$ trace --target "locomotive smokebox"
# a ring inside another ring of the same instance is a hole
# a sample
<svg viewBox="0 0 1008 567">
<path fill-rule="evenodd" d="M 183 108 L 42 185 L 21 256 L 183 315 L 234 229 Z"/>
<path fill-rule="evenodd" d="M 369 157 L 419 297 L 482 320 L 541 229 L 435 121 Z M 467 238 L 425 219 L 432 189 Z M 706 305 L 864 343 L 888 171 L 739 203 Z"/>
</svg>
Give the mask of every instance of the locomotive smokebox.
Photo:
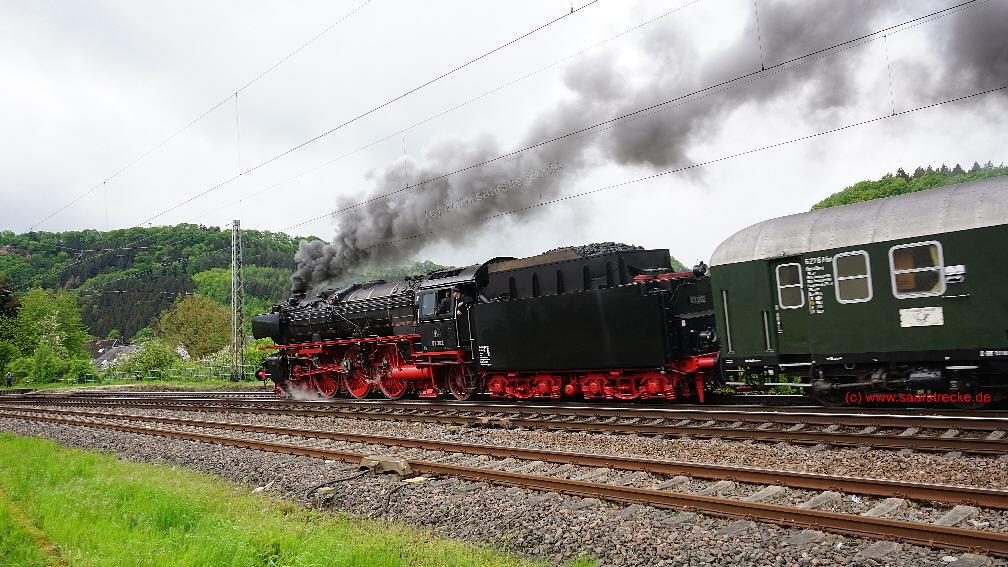
<svg viewBox="0 0 1008 567">
<path fill-rule="evenodd" d="M 253 315 L 251 323 L 253 337 L 256 339 L 280 337 L 280 317 L 279 313 L 266 313 L 268 314 Z"/>
</svg>

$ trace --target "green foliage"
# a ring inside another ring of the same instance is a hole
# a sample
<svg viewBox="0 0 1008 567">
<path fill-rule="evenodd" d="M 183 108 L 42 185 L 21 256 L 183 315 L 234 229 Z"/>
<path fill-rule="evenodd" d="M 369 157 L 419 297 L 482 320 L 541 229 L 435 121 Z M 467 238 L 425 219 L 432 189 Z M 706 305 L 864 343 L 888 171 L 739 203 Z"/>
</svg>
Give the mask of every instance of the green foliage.
<svg viewBox="0 0 1008 567">
<path fill-rule="evenodd" d="M 942 186 L 956 184 L 1008 174 L 1008 166 L 1003 165 L 995 166 L 989 161 L 983 166 L 975 162 L 972 168 L 967 172 L 958 164 L 950 170 L 944 163 L 939 169 L 918 167 L 911 176 L 901 168 L 894 174 L 887 174 L 877 181 L 861 181 L 834 194 L 813 206 L 814 210 L 914 192 Z"/>
<path fill-rule="evenodd" d="M 275 352 L 274 350 L 261 350 L 262 347 L 275 346 L 276 344 L 271 338 L 264 338 L 253 341 L 246 346 L 245 353 L 245 364 L 259 367 L 267 356 Z"/>
<path fill-rule="evenodd" d="M 209 297 L 224 305 L 230 305 L 231 279 L 231 269 L 213 268 L 213 269 L 192 275 L 196 293 Z"/>
<path fill-rule="evenodd" d="M 0 317 L 11 318 L 16 317 L 18 309 L 20 306 L 19 291 L 13 284 L 8 274 L 0 272 Z"/>
<path fill-rule="evenodd" d="M 437 539 L 427 532 L 384 522 L 354 519 L 305 509 L 297 504 L 248 491 L 196 471 L 117 460 L 113 456 L 61 448 L 53 441 L 4 434 L 0 434 L 0 482 L 7 494 L 44 533 L 57 549 L 77 567 L 124 565 L 143 567 L 244 567 L 348 565 L 364 567 L 516 566 L 528 564 L 482 548 Z"/>
<path fill-rule="evenodd" d="M 179 368 L 182 364 L 182 359 L 170 344 L 158 339 L 153 339 L 145 342 L 141 348 L 127 357 L 110 366 L 107 370 L 130 372 L 139 372 L 146 375 L 152 370 Z"/>
<path fill-rule="evenodd" d="M 116 340 L 121 338 L 121 334 L 119 330 L 117 329 L 112 329 L 106 336 L 106 340 Z"/>
<path fill-rule="evenodd" d="M 130 340 L 131 343 L 142 343 L 149 339 L 154 338 L 155 335 L 153 330 L 149 325 L 139 330 Z"/>
<path fill-rule="evenodd" d="M 689 270 L 690 268 L 687 267 L 672 256 L 670 254 L 670 264 L 672 268 L 675 272 L 684 272 Z"/>
<path fill-rule="evenodd" d="M 169 344 L 182 343 L 192 358 L 202 358 L 223 348 L 230 343 L 230 312 L 227 308 L 207 296 L 199 295 L 190 295 L 169 309 L 163 312 L 158 321 L 156 334 Z"/>
<path fill-rule="evenodd" d="M 0 342 L 0 376 L 5 375 L 9 365 L 15 360 L 20 357 L 20 353 L 16 346 L 7 342 Z"/>
<path fill-rule="evenodd" d="M 91 373 L 95 371 L 89 360 L 79 359 L 68 359 L 58 356 L 50 345 L 42 344 L 37 347 L 32 356 L 22 357 L 11 362 L 7 369 L 13 372 L 18 383 L 31 384 L 49 383 L 59 381 L 75 381 L 84 374 Z"/>
<path fill-rule="evenodd" d="M 81 322 L 81 311 L 74 296 L 64 291 L 53 291 L 34 288 L 22 297 L 21 304 L 14 326 L 14 343 L 23 355 L 28 356 L 34 353 L 39 346 L 47 346 L 58 358 L 85 359 L 90 358 L 83 346 L 88 337 Z"/>
</svg>

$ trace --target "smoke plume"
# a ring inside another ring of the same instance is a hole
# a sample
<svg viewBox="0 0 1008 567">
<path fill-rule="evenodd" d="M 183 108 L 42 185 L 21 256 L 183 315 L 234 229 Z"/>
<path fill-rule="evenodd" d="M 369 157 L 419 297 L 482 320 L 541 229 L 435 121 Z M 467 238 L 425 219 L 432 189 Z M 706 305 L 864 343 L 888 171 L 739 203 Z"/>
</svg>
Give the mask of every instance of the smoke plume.
<svg viewBox="0 0 1008 567">
<path fill-rule="evenodd" d="M 461 243 L 481 229 L 480 219 L 517 210 L 506 218 L 517 223 L 540 210 L 522 208 L 558 197 L 564 187 L 590 169 L 607 163 L 662 171 L 689 163 L 691 148 L 715 135 L 727 115 L 745 104 L 766 104 L 783 100 L 813 121 L 849 107 L 878 92 L 866 93 L 865 69 L 884 77 L 886 61 L 867 48 L 857 48 L 677 106 L 671 105 L 524 152 L 517 156 L 441 177 L 507 153 L 492 136 L 439 135 L 425 147 L 419 161 L 407 156 L 396 160 L 373 175 L 374 186 L 368 195 L 340 196 L 336 210 L 351 208 L 337 215 L 334 239 L 330 243 L 302 241 L 297 254 L 298 270 L 292 277 L 293 286 L 317 288 L 334 282 L 363 265 L 389 265 L 412 259 L 427 246 L 448 240 Z M 949 4 L 847 0 L 758 1 L 759 25 L 753 12 L 745 29 L 714 56 L 700 57 L 673 16 L 648 27 L 640 38 L 640 55 L 648 61 L 631 74 L 612 53 L 583 56 L 568 67 L 563 80 L 571 95 L 538 118 L 514 149 L 536 144 L 837 44 L 942 8 Z M 1008 4 L 990 1 L 924 24 L 934 49 L 926 58 L 927 73 L 912 73 L 915 62 L 905 62 L 903 78 L 920 83 L 902 88 L 934 97 L 949 93 L 951 84 L 958 96 L 1005 83 L 1008 76 Z M 385 199 L 375 197 L 402 190 L 408 184 L 438 178 Z"/>
</svg>

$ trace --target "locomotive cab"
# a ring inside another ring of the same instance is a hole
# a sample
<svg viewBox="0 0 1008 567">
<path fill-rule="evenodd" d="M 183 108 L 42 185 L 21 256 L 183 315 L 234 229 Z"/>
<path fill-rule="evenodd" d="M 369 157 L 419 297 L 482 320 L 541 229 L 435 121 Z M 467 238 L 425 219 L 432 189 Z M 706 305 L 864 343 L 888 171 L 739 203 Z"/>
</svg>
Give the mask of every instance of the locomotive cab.
<svg viewBox="0 0 1008 567">
<path fill-rule="evenodd" d="M 468 311 L 464 310 L 459 315 L 460 302 L 452 293 L 453 287 L 444 287 L 422 291 L 417 294 L 417 323 L 423 351 L 430 352 L 457 350 L 471 337 L 468 332 Z M 474 286 L 453 286 L 462 290 L 462 294 L 469 295 L 466 290 Z"/>
<path fill-rule="evenodd" d="M 465 352 L 465 358 L 471 361 L 472 345 L 472 337 L 469 309 L 470 305 L 463 305 L 461 300 L 468 300 L 469 304 L 478 296 L 481 281 L 486 282 L 486 266 L 481 264 L 463 268 L 434 272 L 421 284 L 416 293 L 416 332 L 421 336 L 421 350 L 425 353 L 439 353 L 455 351 Z M 452 292 L 457 288 L 462 296 L 457 299 Z"/>
</svg>

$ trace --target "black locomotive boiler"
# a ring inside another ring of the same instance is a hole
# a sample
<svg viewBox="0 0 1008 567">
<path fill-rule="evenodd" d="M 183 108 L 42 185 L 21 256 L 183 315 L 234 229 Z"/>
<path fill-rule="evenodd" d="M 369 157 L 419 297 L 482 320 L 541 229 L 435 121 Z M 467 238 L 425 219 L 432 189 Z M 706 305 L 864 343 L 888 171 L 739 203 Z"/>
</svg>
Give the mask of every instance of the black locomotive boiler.
<svg viewBox="0 0 1008 567">
<path fill-rule="evenodd" d="M 721 381 L 716 369 L 719 350 L 710 281 L 702 264 L 689 272 L 674 272 L 667 250 L 628 250 L 592 255 L 590 248 L 562 250 L 522 259 L 499 258 L 468 267 L 431 273 L 425 277 L 399 282 L 376 281 L 327 290 L 310 299 L 299 289 L 288 302 L 275 305 L 271 313 L 252 317 L 255 338 L 271 337 L 279 346 L 266 360 L 260 376 L 273 380 L 278 395 L 331 397 L 344 393 L 359 399 L 376 394 L 393 400 L 409 394 L 425 397 L 452 396 L 463 401 L 477 392 L 500 398 L 677 399 L 691 396 L 703 402 L 705 383 Z"/>
</svg>

